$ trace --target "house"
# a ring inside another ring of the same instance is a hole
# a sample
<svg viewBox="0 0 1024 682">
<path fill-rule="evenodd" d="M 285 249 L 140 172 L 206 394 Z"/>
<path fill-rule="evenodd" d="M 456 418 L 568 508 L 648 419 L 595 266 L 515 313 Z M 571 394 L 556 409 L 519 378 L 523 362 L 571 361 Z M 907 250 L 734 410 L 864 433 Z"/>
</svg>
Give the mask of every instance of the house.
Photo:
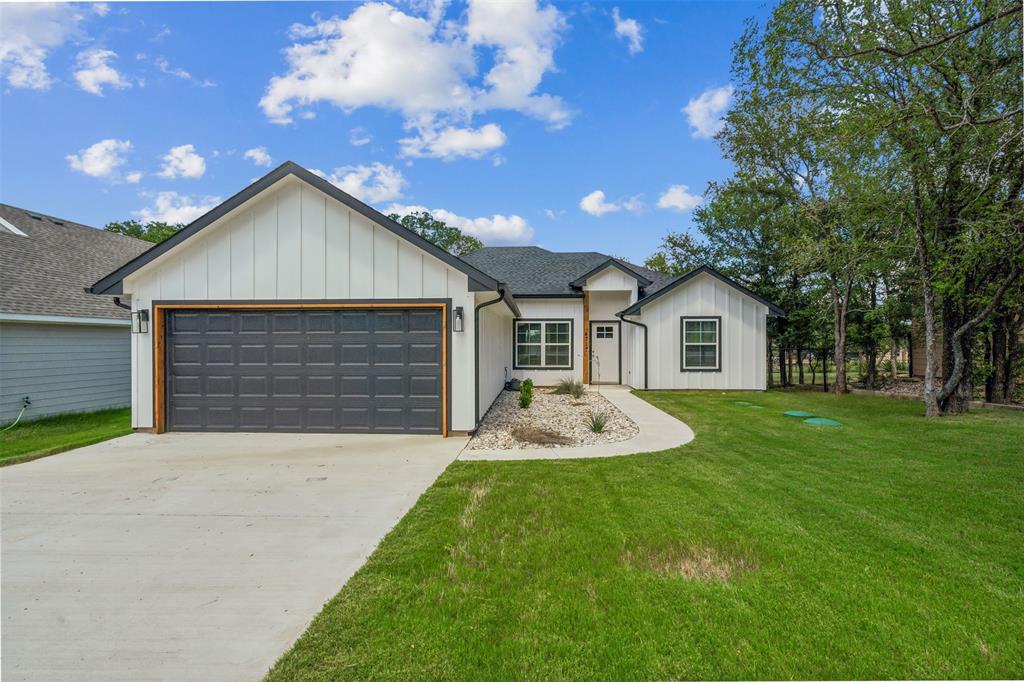
<svg viewBox="0 0 1024 682">
<path fill-rule="evenodd" d="M 152 244 L 33 211 L 0 204 L 0 423 L 10 422 L 21 414 L 25 396 L 30 400 L 22 418 L 27 419 L 58 413 L 120 407 L 130 404 L 130 343 L 128 311 L 116 306 L 110 299 L 91 296 L 83 290 L 97 278 L 148 248 Z"/>
<path fill-rule="evenodd" d="M 510 376 L 529 377 L 544 385 L 572 375 L 588 383 L 623 383 L 640 388 L 764 389 L 765 381 L 766 317 L 782 311 L 706 266 L 673 280 L 598 253 L 555 254 L 536 247 L 485 248 L 462 258 L 451 255 L 300 166 L 288 161 L 165 241 L 95 282 L 91 292 L 130 298 L 138 334 L 133 334 L 132 406 L 134 427 L 167 430 L 448 433 L 473 431 Z"/>
</svg>

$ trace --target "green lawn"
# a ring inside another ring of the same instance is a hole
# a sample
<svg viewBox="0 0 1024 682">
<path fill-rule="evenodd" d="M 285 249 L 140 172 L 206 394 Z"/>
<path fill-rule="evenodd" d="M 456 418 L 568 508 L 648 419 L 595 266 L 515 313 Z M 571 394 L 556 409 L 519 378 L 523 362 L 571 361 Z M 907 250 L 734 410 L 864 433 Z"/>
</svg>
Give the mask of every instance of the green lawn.
<svg viewBox="0 0 1024 682">
<path fill-rule="evenodd" d="M 448 469 L 268 675 L 268 680 L 601 678 L 608 679 L 728 678 L 995 678 L 1024 677 L 1024 418 L 1018 413 L 991 411 L 927 422 L 918 403 L 875 397 L 773 391 L 767 394 L 650 393 L 646 399 L 690 423 L 698 436 L 692 444 L 664 453 L 601 460 L 482 463 L 457 462 Z M 816 428 L 780 415 L 786 409 L 806 409 L 844 422 L 842 429 Z M 736 400 L 757 401 L 763 410 L 736 407 Z"/>
<path fill-rule="evenodd" d="M 0 466 L 10 465 L 88 445 L 131 433 L 129 407 L 88 413 L 61 415 L 20 423 L 0 435 Z"/>
</svg>

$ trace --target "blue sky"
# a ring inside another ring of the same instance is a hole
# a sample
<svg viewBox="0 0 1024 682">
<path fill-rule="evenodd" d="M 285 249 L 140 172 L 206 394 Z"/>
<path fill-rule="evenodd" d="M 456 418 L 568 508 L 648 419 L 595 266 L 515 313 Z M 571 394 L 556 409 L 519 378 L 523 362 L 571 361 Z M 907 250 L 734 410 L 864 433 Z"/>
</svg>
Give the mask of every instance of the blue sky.
<svg viewBox="0 0 1024 682">
<path fill-rule="evenodd" d="M 537 244 L 555 250 L 599 250 L 642 262 L 665 234 L 692 226 L 692 210 L 710 181 L 727 177 L 731 171 L 710 135 L 729 102 L 730 48 L 748 16 L 763 19 L 769 9 L 760 2 L 528 3 L 451 4 L 424 1 L 392 3 L 178 3 L 3 6 L 0 10 L 0 201 L 94 225 L 127 218 L 190 220 L 288 158 L 316 171 L 381 210 L 424 207 L 492 244 Z"/>
</svg>

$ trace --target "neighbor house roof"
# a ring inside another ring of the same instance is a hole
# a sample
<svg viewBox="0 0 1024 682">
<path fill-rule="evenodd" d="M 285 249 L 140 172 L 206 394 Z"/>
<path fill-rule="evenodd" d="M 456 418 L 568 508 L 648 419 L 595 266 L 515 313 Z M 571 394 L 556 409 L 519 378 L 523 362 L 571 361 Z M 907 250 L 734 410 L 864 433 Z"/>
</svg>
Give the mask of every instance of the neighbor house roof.
<svg viewBox="0 0 1024 682">
<path fill-rule="evenodd" d="M 643 267 L 597 252 L 552 252 L 536 246 L 519 246 L 515 247 L 484 247 L 461 257 L 466 261 L 508 285 L 517 297 L 543 296 L 554 297 L 560 296 L 574 297 L 583 295 L 578 287 L 573 286 L 580 278 L 592 274 L 606 266 L 612 265 L 633 275 L 648 293 L 654 291 L 671 278 Z"/>
<path fill-rule="evenodd" d="M 331 183 L 292 161 L 286 161 L 278 167 L 214 208 L 167 239 L 118 268 L 109 271 L 92 285 L 91 292 L 96 294 L 111 293 L 121 293 L 124 278 L 207 227 L 278 182 L 290 175 L 294 176 L 319 190 L 384 228 L 411 243 L 468 276 L 471 291 L 496 291 L 504 284 L 461 259 L 451 254 L 352 196 L 341 190 Z"/>
<path fill-rule="evenodd" d="M 115 319 L 128 319 L 128 311 L 115 306 L 110 298 L 89 295 L 84 289 L 98 278 L 150 248 L 151 243 L 62 219 L 0 203 L 0 313 L 21 315 Z"/>
</svg>

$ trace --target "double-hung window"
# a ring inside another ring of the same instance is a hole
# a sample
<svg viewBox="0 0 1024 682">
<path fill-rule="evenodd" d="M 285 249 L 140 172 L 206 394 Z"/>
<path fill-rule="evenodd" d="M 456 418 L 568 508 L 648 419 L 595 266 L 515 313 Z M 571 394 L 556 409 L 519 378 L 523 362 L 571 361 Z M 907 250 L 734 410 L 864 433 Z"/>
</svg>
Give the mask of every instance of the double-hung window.
<svg viewBox="0 0 1024 682">
<path fill-rule="evenodd" d="M 515 322 L 515 368 L 567 369 L 572 367 L 572 320 L 520 320 Z"/>
<path fill-rule="evenodd" d="M 720 360 L 720 318 L 714 317 L 703 318 L 691 317 L 682 317 L 681 322 L 681 355 L 682 371 L 716 371 L 721 369 Z"/>
</svg>

